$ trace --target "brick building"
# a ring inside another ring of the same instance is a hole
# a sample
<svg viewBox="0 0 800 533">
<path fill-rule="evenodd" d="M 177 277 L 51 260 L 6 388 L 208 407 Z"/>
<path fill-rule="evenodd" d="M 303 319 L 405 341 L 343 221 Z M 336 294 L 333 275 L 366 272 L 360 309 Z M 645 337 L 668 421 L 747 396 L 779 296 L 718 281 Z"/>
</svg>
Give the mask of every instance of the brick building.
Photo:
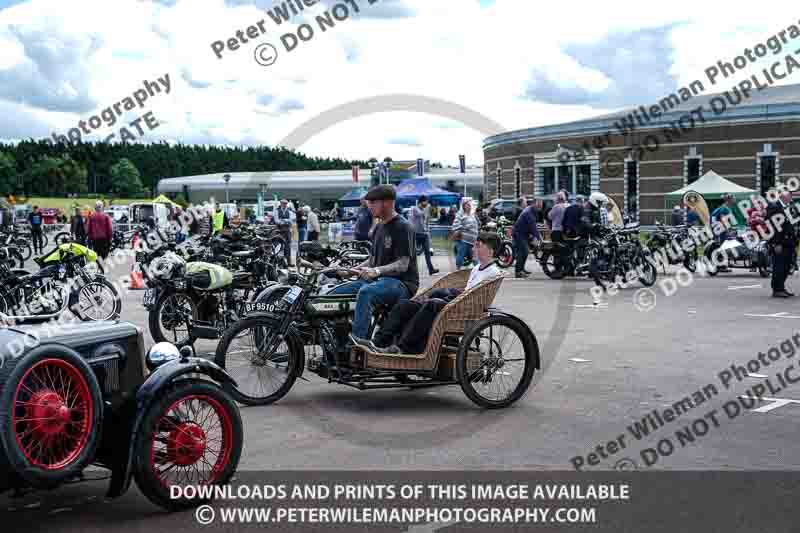
<svg viewBox="0 0 800 533">
<path fill-rule="evenodd" d="M 800 176 L 800 84 L 768 88 L 745 97 L 737 91 L 688 98 L 682 102 L 671 96 L 657 104 L 581 121 L 509 132 L 487 138 L 483 143 L 485 199 L 513 198 L 528 194 L 547 201 L 558 190 L 565 188 L 573 194 L 587 195 L 599 190 L 612 197 L 622 210 L 645 225 L 667 220 L 672 206 L 665 205 L 664 194 L 685 187 L 710 169 L 744 187 L 762 191 L 790 176 Z"/>
</svg>

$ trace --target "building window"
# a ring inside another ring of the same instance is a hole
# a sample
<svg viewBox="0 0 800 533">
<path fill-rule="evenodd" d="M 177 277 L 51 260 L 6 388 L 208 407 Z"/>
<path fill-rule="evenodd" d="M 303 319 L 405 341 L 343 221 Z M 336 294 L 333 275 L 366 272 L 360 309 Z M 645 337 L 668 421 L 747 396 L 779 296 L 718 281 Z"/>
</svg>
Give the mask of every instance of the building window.
<svg viewBox="0 0 800 533">
<path fill-rule="evenodd" d="M 558 190 L 566 190 L 571 194 L 575 192 L 573 187 L 572 178 L 572 167 L 566 165 L 558 166 Z"/>
<path fill-rule="evenodd" d="M 521 168 L 516 166 L 515 171 L 515 189 L 514 198 L 520 198 L 522 194 L 521 189 Z"/>
<path fill-rule="evenodd" d="M 542 172 L 543 194 L 546 195 L 550 195 L 555 193 L 556 188 L 555 171 L 555 167 L 542 167 Z"/>
<path fill-rule="evenodd" d="M 691 158 L 687 160 L 687 184 L 690 184 L 698 180 L 700 176 L 700 158 Z"/>
<path fill-rule="evenodd" d="M 625 210 L 627 215 L 631 216 L 634 220 L 638 220 L 638 165 L 637 161 L 627 161 L 626 166 L 626 191 Z"/>
<path fill-rule="evenodd" d="M 591 165 L 580 165 L 575 168 L 576 177 L 575 178 L 576 183 L 575 188 L 576 194 L 588 197 L 591 193 Z"/>
<path fill-rule="evenodd" d="M 761 195 L 764 197 L 769 190 L 775 187 L 776 171 L 776 156 L 760 156 L 760 171 Z"/>
<path fill-rule="evenodd" d="M 502 198 L 502 170 L 501 168 L 497 168 L 496 173 L 496 191 L 497 195 L 495 196 L 499 199 Z"/>
</svg>

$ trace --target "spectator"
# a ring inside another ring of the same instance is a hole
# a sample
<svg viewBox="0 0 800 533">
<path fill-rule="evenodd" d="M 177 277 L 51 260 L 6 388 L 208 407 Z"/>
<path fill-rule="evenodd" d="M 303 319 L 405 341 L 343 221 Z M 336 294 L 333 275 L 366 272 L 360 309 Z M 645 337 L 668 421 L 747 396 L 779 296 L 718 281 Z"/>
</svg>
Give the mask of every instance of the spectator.
<svg viewBox="0 0 800 533">
<path fill-rule="evenodd" d="M 284 251 L 284 255 L 289 266 L 292 266 L 291 249 L 292 231 L 292 226 L 296 219 L 296 216 L 294 212 L 288 208 L 288 200 L 284 198 L 280 200 L 280 207 L 276 210 L 274 218 L 277 225 L 285 242 Z"/>
<path fill-rule="evenodd" d="M 530 205 L 525 208 L 519 216 L 513 227 L 512 234 L 513 243 L 516 256 L 515 275 L 516 278 L 527 278 L 530 272 L 525 269 L 526 264 L 530 250 L 529 245 L 529 241 L 532 237 L 537 241 L 541 240 L 537 222 L 538 218 L 535 205 Z"/>
<path fill-rule="evenodd" d="M 304 208 L 302 208 L 297 211 L 296 216 L 296 221 L 298 233 L 298 242 L 305 242 L 307 235 L 307 229 L 308 219 L 307 214 Z"/>
<path fill-rule="evenodd" d="M 472 205 L 468 200 L 463 203 L 462 210 L 459 217 L 454 223 L 451 231 L 455 233 L 460 233 L 456 246 L 456 265 L 459 270 L 465 265 L 466 259 L 472 257 L 472 250 L 479 233 L 479 224 L 477 219 L 472 212 Z"/>
<path fill-rule="evenodd" d="M 419 197 L 417 205 L 410 208 L 408 215 L 409 221 L 413 227 L 415 232 L 415 241 L 416 247 L 422 247 L 429 273 L 429 275 L 433 275 L 439 272 L 432 264 L 430 251 L 431 243 L 428 218 L 429 212 L 429 207 L 427 197 L 423 195 Z"/>
<path fill-rule="evenodd" d="M 75 207 L 73 215 L 70 222 L 70 232 L 74 241 L 82 245 L 86 245 L 87 239 L 86 223 L 79 207 Z"/>
<path fill-rule="evenodd" d="M 448 214 L 448 223 L 449 225 L 453 225 L 455 223 L 457 212 L 456 206 L 451 206 L 451 207 Z"/>
<path fill-rule="evenodd" d="M 95 205 L 95 212 L 89 218 L 87 233 L 93 250 L 104 260 L 108 257 L 113 230 L 111 218 L 103 211 L 103 205 L 101 201 L 97 201 Z"/>
<path fill-rule="evenodd" d="M 569 238 L 573 238 L 577 237 L 580 227 L 580 223 L 583 212 L 583 197 L 577 197 L 575 203 L 570 205 L 565 209 L 562 224 L 563 236 Z"/>
<path fill-rule="evenodd" d="M 318 241 L 320 236 L 320 225 L 318 217 L 316 213 L 312 210 L 311 210 L 310 206 L 306 205 L 303 210 L 307 218 L 308 236 L 308 241 Z"/>
<path fill-rule="evenodd" d="M 28 219 L 31 230 L 31 235 L 33 243 L 34 253 L 39 254 L 43 253 L 43 218 L 40 210 L 38 206 L 34 205 L 31 213 L 29 214 Z"/>
<path fill-rule="evenodd" d="M 677 226 L 682 225 L 684 222 L 683 218 L 683 214 L 679 205 L 675 205 L 671 214 L 671 226 Z"/>
<path fill-rule="evenodd" d="M 514 209 L 512 215 L 512 222 L 514 222 L 518 219 L 522 212 L 528 205 L 527 200 L 523 197 L 519 197 L 517 204 Z"/>
<path fill-rule="evenodd" d="M 362 198 L 361 203 L 355 218 L 356 220 L 354 230 L 354 239 L 357 241 L 366 241 L 370 240 L 369 235 L 371 229 L 373 225 L 373 216 L 367 205 L 367 201 Z"/>
</svg>

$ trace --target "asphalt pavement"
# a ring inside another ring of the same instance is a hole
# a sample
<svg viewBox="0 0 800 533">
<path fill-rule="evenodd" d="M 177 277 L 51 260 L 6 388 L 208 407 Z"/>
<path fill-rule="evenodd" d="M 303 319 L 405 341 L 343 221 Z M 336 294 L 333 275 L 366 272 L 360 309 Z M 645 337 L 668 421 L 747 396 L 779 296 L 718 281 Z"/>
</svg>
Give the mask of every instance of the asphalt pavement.
<svg viewBox="0 0 800 533">
<path fill-rule="evenodd" d="M 783 300 L 770 298 L 769 280 L 743 270 L 692 279 L 661 273 L 655 286 L 644 292 L 640 283 L 594 302 L 589 290 L 594 284 L 587 279 L 559 281 L 548 280 L 531 258 L 527 267 L 534 272 L 530 279 L 516 280 L 510 271 L 496 299 L 496 306 L 523 319 L 536 335 L 543 364 L 527 394 L 516 405 L 504 410 L 481 410 L 457 386 L 416 390 L 359 391 L 329 383 L 307 372 L 308 381 L 298 380 L 287 396 L 273 406 L 241 408 L 246 438 L 239 470 L 575 470 L 800 470 L 800 387 L 789 382 L 800 377 L 799 346 L 788 341 L 800 332 L 800 296 Z M 47 496 L 50 502 L 39 510 L 23 507 L 40 496 L 30 495 L 20 502 L 0 496 L 0 508 L 41 517 L 58 507 L 59 498 L 102 502 L 102 483 L 79 488 L 67 487 Z M 151 345 L 141 291 L 125 293 L 122 318 L 143 328 Z M 152 514 L 154 510 L 137 492 L 123 497 L 121 507 Z M 451 258 L 438 254 L 433 258 L 442 274 L 455 268 Z M 107 273 L 113 280 L 126 275 L 128 264 Z M 431 281 L 421 260 L 422 286 Z M 94 506 L 84 504 L 80 512 L 91 518 Z M 800 290 L 800 283 L 795 276 L 786 286 Z M 212 351 L 214 343 L 207 343 L 200 351 Z"/>
</svg>

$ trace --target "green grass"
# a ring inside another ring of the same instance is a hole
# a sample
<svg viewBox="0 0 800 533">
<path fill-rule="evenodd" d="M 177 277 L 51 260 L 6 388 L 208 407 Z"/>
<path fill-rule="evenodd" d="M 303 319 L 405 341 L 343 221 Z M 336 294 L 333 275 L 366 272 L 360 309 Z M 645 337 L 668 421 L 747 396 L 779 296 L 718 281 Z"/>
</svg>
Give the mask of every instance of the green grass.
<svg viewBox="0 0 800 533">
<path fill-rule="evenodd" d="M 66 211 L 70 211 L 76 203 L 80 206 L 88 206 L 92 209 L 98 198 L 80 197 L 75 199 L 69 198 L 57 198 L 35 197 L 29 197 L 26 203 L 31 206 L 37 205 L 42 208 L 57 208 Z M 114 199 L 113 205 L 125 205 L 134 202 L 140 202 L 146 200 L 138 199 Z"/>
</svg>

